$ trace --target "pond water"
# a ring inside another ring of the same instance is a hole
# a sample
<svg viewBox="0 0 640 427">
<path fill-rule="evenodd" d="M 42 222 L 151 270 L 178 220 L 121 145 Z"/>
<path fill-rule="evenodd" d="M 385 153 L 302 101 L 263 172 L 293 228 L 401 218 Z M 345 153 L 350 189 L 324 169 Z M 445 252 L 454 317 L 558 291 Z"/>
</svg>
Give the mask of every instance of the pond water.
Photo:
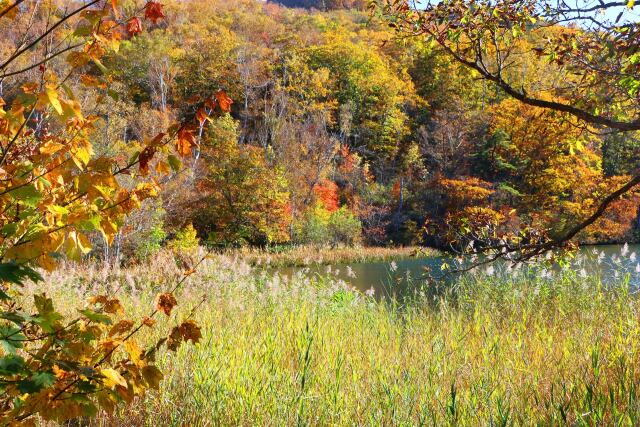
<svg viewBox="0 0 640 427">
<path fill-rule="evenodd" d="M 424 283 L 429 272 L 438 277 L 442 277 L 442 264 L 452 264 L 453 258 L 449 256 L 419 258 L 399 258 L 392 261 L 359 263 L 339 265 L 314 265 L 306 267 L 288 267 L 276 269 L 277 274 L 290 279 L 297 275 L 332 277 L 338 280 L 342 280 L 351 286 L 365 293 L 372 293 L 379 297 L 404 295 L 418 288 Z M 600 278 L 606 285 L 628 279 L 631 286 L 640 286 L 640 245 L 612 245 L 586 246 L 579 249 L 575 256 L 567 260 L 564 268 L 575 274 L 580 278 Z M 489 274 L 504 274 L 509 271 L 506 262 L 499 262 L 489 266 L 483 266 L 476 269 Z M 542 266 L 526 267 L 518 267 L 533 270 L 535 274 L 551 277 L 561 268 L 557 265 L 548 269 Z M 455 276 L 448 275 L 442 280 L 446 282 L 456 280 Z"/>
</svg>

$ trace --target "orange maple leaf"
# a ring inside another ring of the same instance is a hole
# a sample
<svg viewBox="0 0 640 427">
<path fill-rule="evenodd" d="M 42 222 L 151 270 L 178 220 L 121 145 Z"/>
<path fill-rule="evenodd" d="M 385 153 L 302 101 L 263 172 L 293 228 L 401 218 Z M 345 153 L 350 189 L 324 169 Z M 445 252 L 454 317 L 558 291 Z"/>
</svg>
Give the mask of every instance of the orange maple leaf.
<svg viewBox="0 0 640 427">
<path fill-rule="evenodd" d="M 209 115 L 204 108 L 201 108 L 197 111 L 196 116 L 196 117 L 201 126 L 203 125 L 205 121 L 209 119 Z"/>
<path fill-rule="evenodd" d="M 195 136 L 192 130 L 187 128 L 183 128 L 178 131 L 177 138 L 176 148 L 178 153 L 183 157 L 188 157 L 191 153 L 191 149 L 197 145 Z"/>
<path fill-rule="evenodd" d="M 225 91 L 221 90 L 220 90 L 215 93 L 215 97 L 221 110 L 225 112 L 230 112 L 231 110 L 231 105 L 233 104 L 233 100 L 227 95 Z"/>
</svg>

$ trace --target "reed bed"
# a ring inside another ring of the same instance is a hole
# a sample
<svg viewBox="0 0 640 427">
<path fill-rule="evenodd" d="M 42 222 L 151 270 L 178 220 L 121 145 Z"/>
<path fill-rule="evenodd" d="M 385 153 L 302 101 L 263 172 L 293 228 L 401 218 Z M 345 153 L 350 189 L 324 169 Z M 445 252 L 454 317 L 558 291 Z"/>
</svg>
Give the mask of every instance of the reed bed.
<svg viewBox="0 0 640 427">
<path fill-rule="evenodd" d="M 223 252 L 223 256 L 232 257 L 255 266 L 282 267 L 301 267 L 315 265 L 330 265 L 349 264 L 380 261 L 389 261 L 400 258 L 435 256 L 440 252 L 434 249 L 410 246 L 406 247 L 381 247 L 347 246 L 332 247 L 328 246 L 301 245 L 293 245 L 267 249 L 253 248 L 248 247 L 228 250 Z"/>
<path fill-rule="evenodd" d="M 453 290 L 433 294 L 426 288 L 401 303 L 362 295 L 331 277 L 297 275 L 289 280 L 261 272 L 232 258 L 216 258 L 206 264 L 181 293 L 179 319 L 206 298 L 195 314 L 205 336 L 198 346 L 182 346 L 177 353 L 161 353 L 158 360 L 166 374 L 161 389 L 111 415 L 102 414 L 92 424 L 104 426 L 331 425 L 499 425 L 640 425 L 640 349 L 639 300 L 622 276 L 616 286 L 603 287 L 597 277 L 583 278 L 571 271 L 540 275 L 508 273 L 475 274 L 459 282 Z M 117 291 L 129 309 L 142 316 L 152 304 L 154 293 L 167 286 L 176 265 L 168 258 L 149 267 L 117 271 L 89 267 L 69 269 L 48 278 L 49 292 L 65 296 L 70 310 L 88 294 L 99 290 Z M 141 338 L 151 343 L 157 337 L 149 335 Z"/>
</svg>

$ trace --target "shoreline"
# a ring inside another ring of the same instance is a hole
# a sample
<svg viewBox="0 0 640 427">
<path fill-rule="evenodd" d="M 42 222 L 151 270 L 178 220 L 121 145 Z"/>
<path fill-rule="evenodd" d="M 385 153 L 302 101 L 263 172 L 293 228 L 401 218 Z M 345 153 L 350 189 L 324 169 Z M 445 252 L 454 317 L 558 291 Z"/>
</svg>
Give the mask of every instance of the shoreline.
<svg viewBox="0 0 640 427">
<path fill-rule="evenodd" d="M 447 251 L 432 247 L 413 246 L 395 247 L 373 247 L 357 246 L 352 247 L 342 246 L 336 247 L 326 246 L 301 245 L 269 248 L 246 247 L 220 251 L 217 255 L 240 259 L 255 267 L 261 267 L 278 268 L 352 264 L 372 262 L 382 262 L 406 258 L 425 258 L 447 255 Z M 600 247 L 620 245 L 625 243 L 588 243 L 579 245 L 582 248 Z M 637 243 L 627 243 L 631 245 Z"/>
<path fill-rule="evenodd" d="M 281 249 L 239 248 L 220 252 L 221 256 L 240 258 L 255 267 L 263 266 L 274 267 L 302 267 L 314 265 L 334 265 L 380 261 L 385 261 L 402 258 L 439 256 L 443 252 L 436 249 L 416 246 L 402 247 L 337 247 L 333 248 L 329 246 L 292 246 Z"/>
</svg>

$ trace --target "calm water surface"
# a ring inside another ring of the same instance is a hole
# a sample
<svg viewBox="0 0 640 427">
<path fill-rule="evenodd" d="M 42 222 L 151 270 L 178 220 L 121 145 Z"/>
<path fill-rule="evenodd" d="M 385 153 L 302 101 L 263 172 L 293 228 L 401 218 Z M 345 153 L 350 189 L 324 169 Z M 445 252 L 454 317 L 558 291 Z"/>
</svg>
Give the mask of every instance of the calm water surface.
<svg viewBox="0 0 640 427">
<path fill-rule="evenodd" d="M 451 263 L 452 257 L 429 257 L 427 258 L 399 258 L 392 261 L 360 263 L 328 266 L 290 267 L 276 269 L 277 273 L 290 279 L 298 274 L 326 276 L 330 275 L 336 279 L 342 280 L 362 292 L 372 291 L 379 296 L 386 296 L 404 294 L 419 287 L 425 280 L 425 274 L 431 271 L 440 276 L 443 263 Z M 620 282 L 627 277 L 631 286 L 640 286 L 640 245 L 604 245 L 582 247 L 573 259 L 568 261 L 567 268 L 580 277 L 599 277 L 606 283 Z M 506 274 L 506 264 L 497 263 L 490 267 L 484 266 L 479 269 L 491 274 Z M 548 271 L 541 267 L 536 269 L 536 274 L 551 275 L 555 269 Z M 456 279 L 449 276 L 448 281 Z"/>
</svg>

